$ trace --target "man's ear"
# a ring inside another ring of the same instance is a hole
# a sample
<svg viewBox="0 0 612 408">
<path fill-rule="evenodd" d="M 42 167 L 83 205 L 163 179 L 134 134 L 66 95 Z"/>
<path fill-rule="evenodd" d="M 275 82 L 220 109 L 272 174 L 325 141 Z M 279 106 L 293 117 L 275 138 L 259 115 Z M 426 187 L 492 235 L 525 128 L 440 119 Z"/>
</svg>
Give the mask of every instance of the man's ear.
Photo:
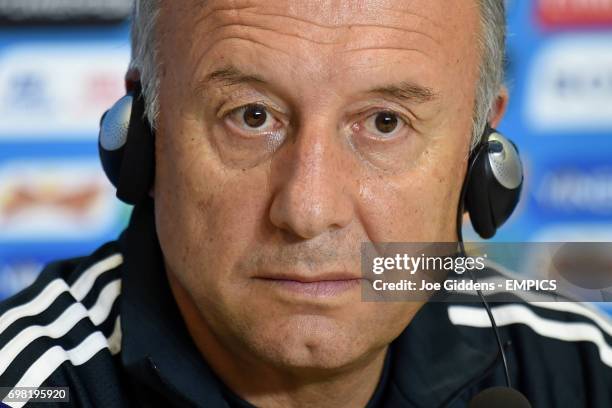
<svg viewBox="0 0 612 408">
<path fill-rule="evenodd" d="M 131 68 L 126 72 L 125 79 L 125 83 L 126 93 L 132 91 L 140 80 L 140 72 L 135 68 Z"/>
<path fill-rule="evenodd" d="M 506 86 L 502 86 L 494 102 L 488 119 L 490 124 L 493 128 L 497 128 L 503 117 L 506 111 L 508 105 L 509 99 L 509 95 L 508 90 Z"/>
</svg>

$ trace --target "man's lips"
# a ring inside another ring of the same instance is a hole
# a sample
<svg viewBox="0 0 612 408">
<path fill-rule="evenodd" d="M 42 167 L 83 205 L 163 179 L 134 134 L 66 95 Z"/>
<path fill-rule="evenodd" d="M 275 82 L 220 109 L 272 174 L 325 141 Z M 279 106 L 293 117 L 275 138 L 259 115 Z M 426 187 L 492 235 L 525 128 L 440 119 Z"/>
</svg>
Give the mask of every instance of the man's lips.
<svg viewBox="0 0 612 408">
<path fill-rule="evenodd" d="M 297 274 L 277 274 L 256 276 L 255 278 L 269 284 L 274 285 L 282 289 L 309 296 L 322 297 L 326 297 L 335 296 L 359 286 L 362 280 L 362 277 L 342 272 L 336 273 L 329 273 L 313 276 Z"/>
</svg>

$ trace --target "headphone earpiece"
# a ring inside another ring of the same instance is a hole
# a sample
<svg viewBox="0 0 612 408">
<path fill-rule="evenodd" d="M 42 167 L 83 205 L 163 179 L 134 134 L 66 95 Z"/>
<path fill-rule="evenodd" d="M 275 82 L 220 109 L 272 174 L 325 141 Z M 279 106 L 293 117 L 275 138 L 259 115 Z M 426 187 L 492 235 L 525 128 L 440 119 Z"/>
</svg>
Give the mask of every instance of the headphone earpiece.
<svg viewBox="0 0 612 408">
<path fill-rule="evenodd" d="M 117 189 L 119 182 L 119 175 L 128 135 L 129 124 L 131 115 L 133 96 L 129 94 L 119 99 L 109 110 L 105 112 L 100 121 L 100 128 L 98 142 L 98 149 L 103 168 L 109 180 Z"/>
<path fill-rule="evenodd" d="M 483 134 L 481 142 L 473 152 L 470 158 L 465 182 L 466 186 L 465 198 L 463 203 L 464 207 L 469 213 L 474 230 L 484 239 L 491 238 L 510 216 L 518 204 L 523 182 L 523 170 L 518 151 L 515 145 L 500 133 L 488 126 Z"/>
<path fill-rule="evenodd" d="M 126 203 L 134 205 L 147 196 L 153 182 L 154 174 L 154 133 L 145 117 L 144 100 L 141 93 L 139 85 L 134 90 L 120 99 L 102 116 L 98 141 L 99 154 L 103 169 L 111 182 L 117 189 L 117 197 Z"/>
</svg>

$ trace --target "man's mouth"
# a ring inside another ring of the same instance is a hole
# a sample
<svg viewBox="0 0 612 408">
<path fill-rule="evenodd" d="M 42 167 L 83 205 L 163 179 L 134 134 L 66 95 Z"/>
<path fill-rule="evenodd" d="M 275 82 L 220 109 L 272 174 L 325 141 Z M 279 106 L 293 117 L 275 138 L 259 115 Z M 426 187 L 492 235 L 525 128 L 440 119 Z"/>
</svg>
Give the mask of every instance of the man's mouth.
<svg viewBox="0 0 612 408">
<path fill-rule="evenodd" d="M 269 284 L 274 285 L 282 289 L 307 296 L 322 297 L 329 297 L 336 296 L 353 289 L 359 286 L 363 280 L 360 276 L 356 276 L 345 272 L 331 272 L 327 273 L 314 275 L 294 274 L 274 274 L 257 276 L 254 278 Z"/>
</svg>

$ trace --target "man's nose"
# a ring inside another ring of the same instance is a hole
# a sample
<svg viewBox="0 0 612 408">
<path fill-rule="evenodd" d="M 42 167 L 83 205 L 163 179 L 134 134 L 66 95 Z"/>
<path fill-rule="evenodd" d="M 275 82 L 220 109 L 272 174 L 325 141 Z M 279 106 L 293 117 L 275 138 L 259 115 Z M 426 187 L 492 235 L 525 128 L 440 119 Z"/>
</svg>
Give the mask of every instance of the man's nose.
<svg viewBox="0 0 612 408">
<path fill-rule="evenodd" d="M 340 135 L 319 129 L 313 127 L 298 132 L 282 148 L 273 164 L 273 187 L 275 192 L 270 210 L 270 219 L 275 226 L 303 239 L 310 239 L 326 232 L 346 227 L 352 221 L 354 214 L 354 205 L 353 194 L 358 184 L 351 157 L 350 146 L 342 140 Z"/>
</svg>

